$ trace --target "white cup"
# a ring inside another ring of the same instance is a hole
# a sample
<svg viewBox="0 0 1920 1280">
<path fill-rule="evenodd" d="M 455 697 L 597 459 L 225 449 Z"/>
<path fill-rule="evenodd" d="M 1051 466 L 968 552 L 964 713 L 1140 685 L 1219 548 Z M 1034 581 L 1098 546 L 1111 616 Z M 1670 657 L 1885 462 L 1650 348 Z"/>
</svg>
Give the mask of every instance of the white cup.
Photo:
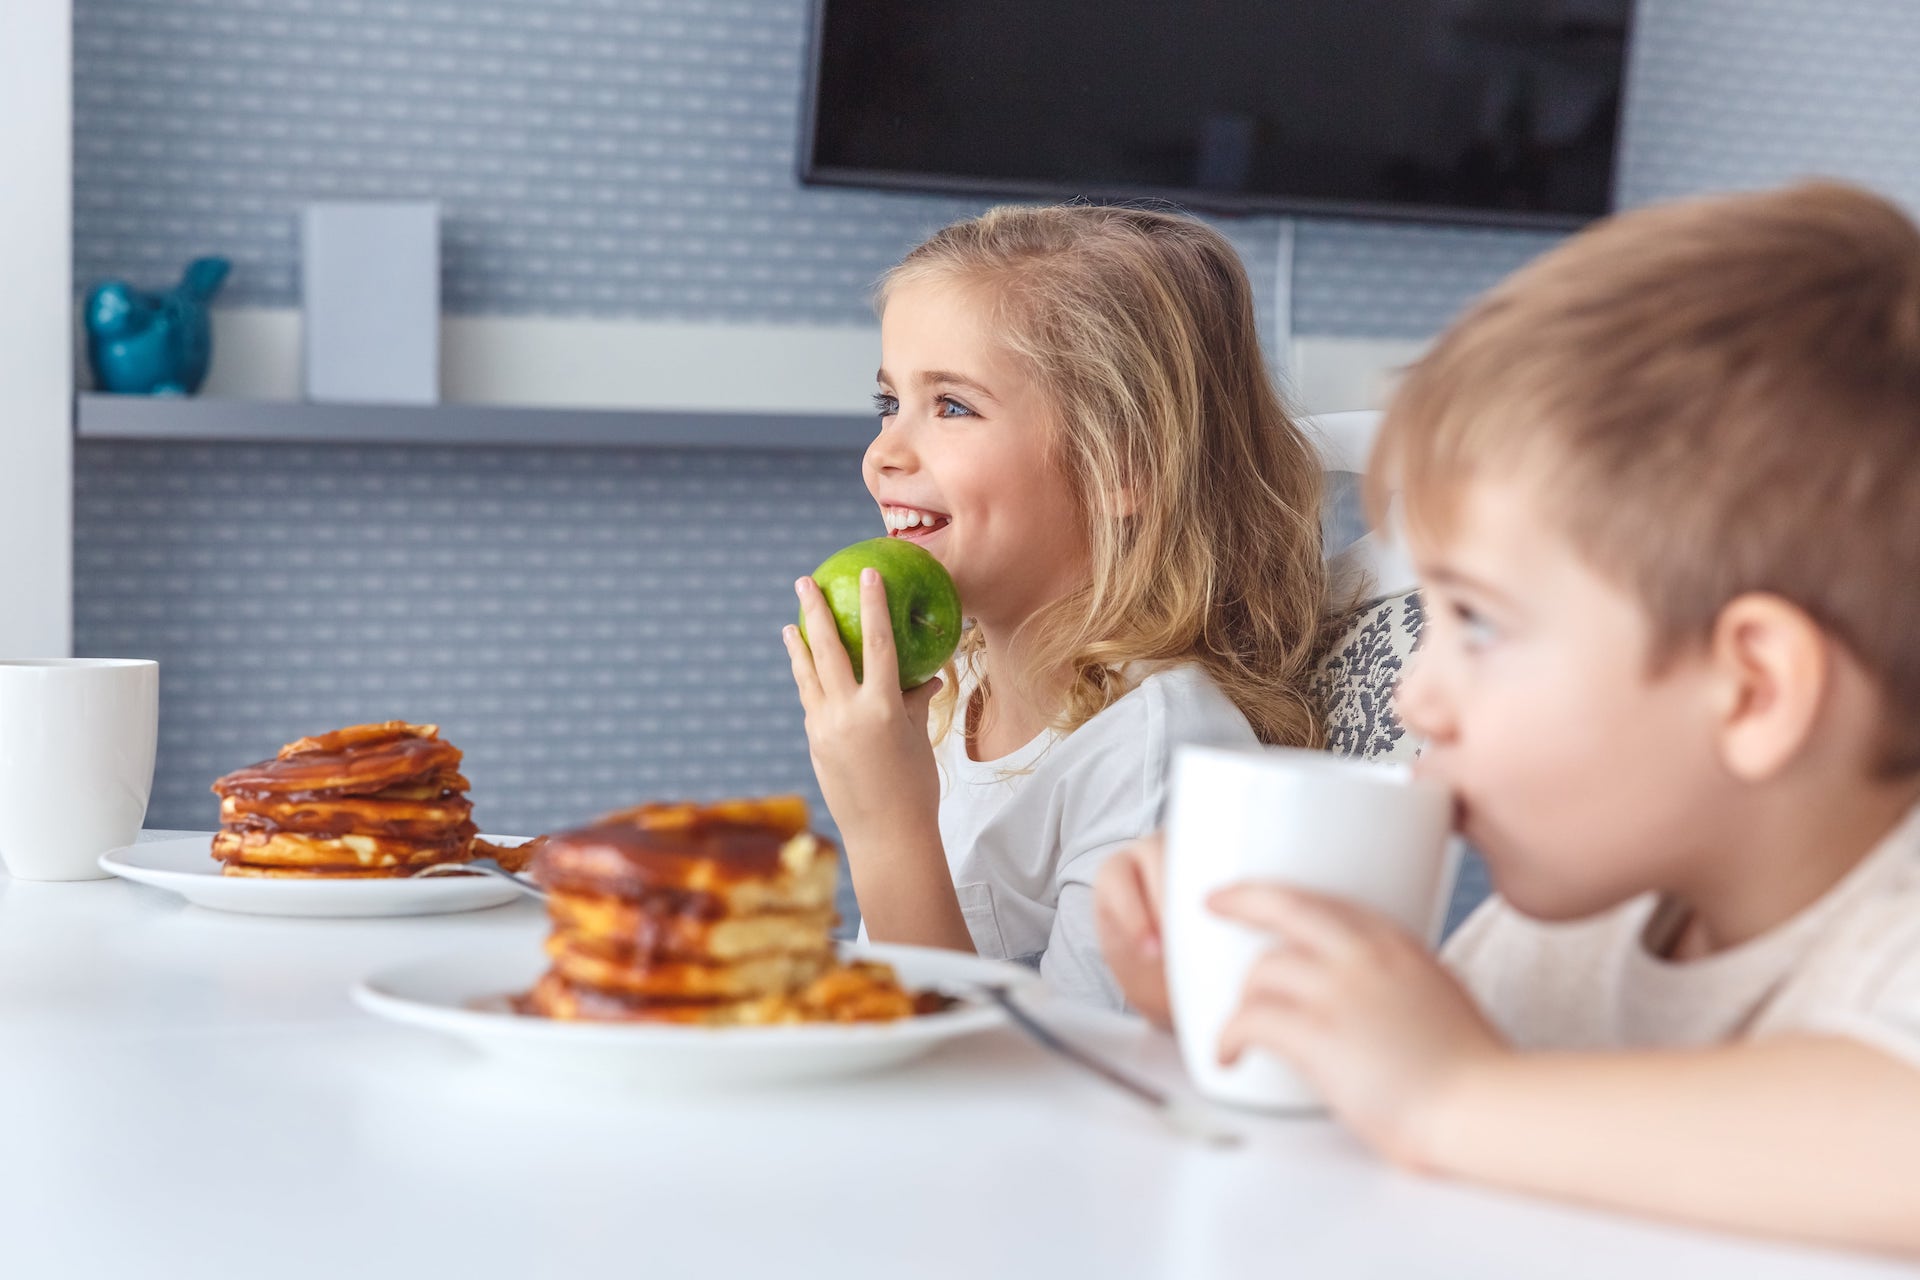
<svg viewBox="0 0 1920 1280">
<path fill-rule="evenodd" d="M 1205 901 L 1215 890 L 1242 881 L 1278 882 L 1357 902 L 1387 915 L 1432 945 L 1442 925 L 1460 849 L 1450 838 L 1451 800 L 1444 786 L 1416 778 L 1403 766 L 1364 763 L 1316 751 L 1288 749 L 1234 750 L 1186 745 L 1175 758 L 1166 833 L 1166 873 L 1163 922 L 1170 1001 L 1183 1058 L 1198 1091 L 1217 1102 L 1275 1110 L 1311 1110 L 1321 1106 L 1315 1094 L 1287 1064 L 1261 1050 L 1249 1050 L 1231 1068 L 1219 1064 L 1218 1047 L 1226 1023 L 1241 1003 L 1250 968 L 1275 942 L 1274 937 L 1209 912 Z"/>
<path fill-rule="evenodd" d="M 0 857 L 11 876 L 27 880 L 80 880 L 106 877 L 96 861 L 101 854 L 133 843 L 141 828 L 151 791 L 157 743 L 158 664 L 151 660 L 69 659 L 65 660 L 0 660 Z"/>
</svg>

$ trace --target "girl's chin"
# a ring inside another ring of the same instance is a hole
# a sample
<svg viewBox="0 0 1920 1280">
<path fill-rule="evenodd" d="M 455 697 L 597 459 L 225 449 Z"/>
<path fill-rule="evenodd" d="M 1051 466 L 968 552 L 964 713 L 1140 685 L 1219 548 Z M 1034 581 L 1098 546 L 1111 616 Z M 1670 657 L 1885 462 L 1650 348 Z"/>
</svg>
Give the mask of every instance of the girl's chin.
<svg viewBox="0 0 1920 1280">
<path fill-rule="evenodd" d="M 951 575 L 955 569 L 949 561 L 949 552 L 946 525 L 933 529 L 920 527 L 910 530 L 889 532 L 889 538 L 910 543 L 926 551 L 947 568 Z"/>
</svg>

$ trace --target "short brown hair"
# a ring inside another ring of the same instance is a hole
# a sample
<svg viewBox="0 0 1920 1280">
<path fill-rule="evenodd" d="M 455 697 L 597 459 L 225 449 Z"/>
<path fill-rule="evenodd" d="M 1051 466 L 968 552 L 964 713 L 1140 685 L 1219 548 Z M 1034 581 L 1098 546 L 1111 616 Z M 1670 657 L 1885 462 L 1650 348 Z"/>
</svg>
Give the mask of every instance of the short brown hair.
<svg viewBox="0 0 1920 1280">
<path fill-rule="evenodd" d="M 1891 202 L 1854 187 L 1821 181 L 1772 192 L 1686 200 L 1620 214 L 1575 237 L 1512 276 L 1474 305 L 1409 372 L 1385 417 L 1369 480 L 1369 505 L 1378 513 L 1395 487 L 1415 528 L 1444 533 L 1472 479 L 1525 474 L 1576 548 L 1597 570 L 1634 591 L 1651 616 L 1658 662 L 1708 637 L 1723 606 L 1746 592 L 1770 592 L 1798 606 L 1847 648 L 1881 686 L 1885 725 L 1877 764 L 1890 777 L 1920 770 L 1920 232 Z"/>
</svg>

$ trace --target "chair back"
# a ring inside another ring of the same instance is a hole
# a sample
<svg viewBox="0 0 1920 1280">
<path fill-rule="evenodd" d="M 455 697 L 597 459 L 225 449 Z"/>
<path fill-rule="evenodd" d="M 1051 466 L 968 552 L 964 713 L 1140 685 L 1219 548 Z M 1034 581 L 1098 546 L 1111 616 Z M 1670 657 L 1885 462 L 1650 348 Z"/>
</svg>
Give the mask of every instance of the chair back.
<svg viewBox="0 0 1920 1280">
<path fill-rule="evenodd" d="M 1335 549 L 1330 558 L 1336 590 L 1343 597 L 1363 601 L 1318 666 L 1311 685 L 1324 717 L 1328 749 L 1352 758 L 1382 761 L 1410 760 L 1418 752 L 1418 741 L 1407 732 L 1392 709 L 1393 693 L 1418 642 L 1423 616 L 1412 564 L 1396 541 L 1383 530 L 1369 530 L 1349 545 Z M 1376 411 L 1321 415 L 1302 424 L 1320 449 L 1327 471 L 1335 477 L 1363 475 L 1381 416 Z M 1354 484 L 1330 484 L 1330 492 L 1352 493 Z"/>
</svg>

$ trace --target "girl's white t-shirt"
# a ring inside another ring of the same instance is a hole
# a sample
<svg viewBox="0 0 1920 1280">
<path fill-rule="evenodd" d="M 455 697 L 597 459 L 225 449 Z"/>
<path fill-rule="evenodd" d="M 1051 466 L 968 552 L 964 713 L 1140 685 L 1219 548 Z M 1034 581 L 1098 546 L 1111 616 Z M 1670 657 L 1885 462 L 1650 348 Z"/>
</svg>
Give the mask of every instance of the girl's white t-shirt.
<svg viewBox="0 0 1920 1280">
<path fill-rule="evenodd" d="M 1198 665 L 1179 664 L 1156 671 L 1076 730 L 1063 735 L 1049 730 L 1000 760 L 976 761 L 969 757 L 960 722 L 934 748 L 943 783 L 938 823 L 963 915 L 979 955 L 1034 964 L 1050 988 L 1066 997 L 1121 1010 L 1125 1002 L 1100 953 L 1094 922 L 1092 882 L 1099 864 L 1124 845 L 1160 827 L 1172 751 L 1182 744 L 1257 747 L 1257 739 L 1245 717 Z"/>
</svg>

